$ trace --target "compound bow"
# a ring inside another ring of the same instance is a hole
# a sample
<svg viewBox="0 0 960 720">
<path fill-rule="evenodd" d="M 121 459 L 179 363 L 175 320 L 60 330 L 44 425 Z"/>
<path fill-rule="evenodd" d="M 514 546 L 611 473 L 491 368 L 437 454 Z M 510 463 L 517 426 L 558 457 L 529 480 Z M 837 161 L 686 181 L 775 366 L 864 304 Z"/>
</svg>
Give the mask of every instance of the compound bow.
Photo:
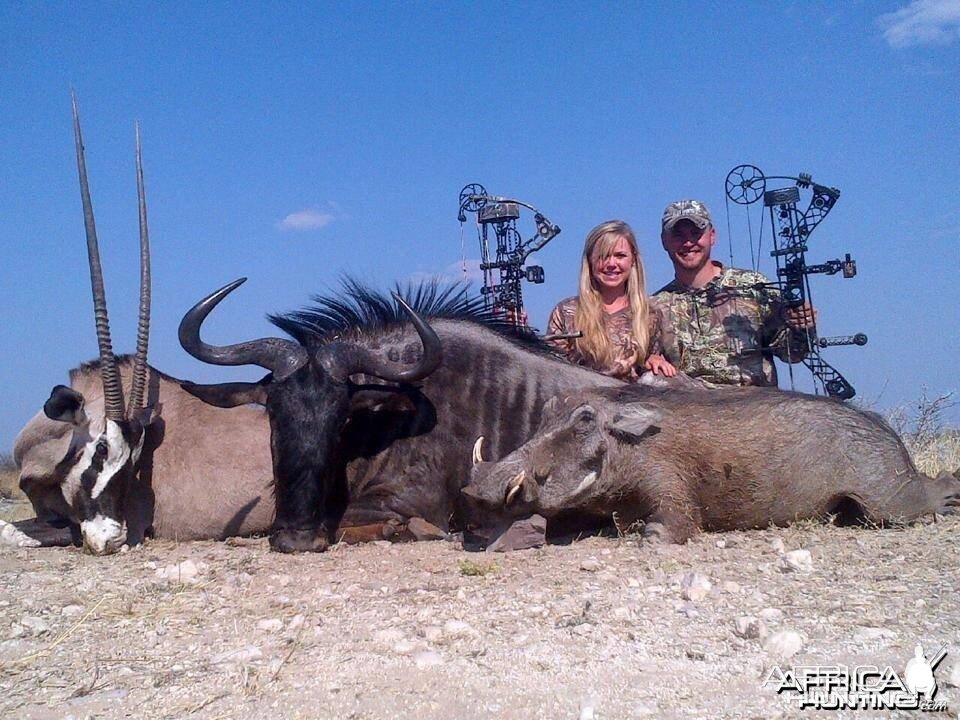
<svg viewBox="0 0 960 720">
<path fill-rule="evenodd" d="M 542 248 L 562 230 L 531 205 L 516 199 L 490 195 L 482 185 L 473 183 L 465 186 L 460 193 L 458 219 L 462 225 L 466 220 L 466 212 L 476 213 L 481 257 L 480 267 L 484 280 L 481 292 L 487 308 L 503 315 L 518 325 L 525 325 L 521 283 L 522 279 L 538 285 L 544 282 L 543 268 L 535 265 L 524 267 L 528 256 Z M 516 226 L 521 206 L 533 212 L 536 225 L 535 235 L 524 242 Z M 491 260 L 488 231 L 492 227 L 496 240 L 495 259 Z"/>
<path fill-rule="evenodd" d="M 773 284 L 781 291 L 783 304 L 787 309 L 802 306 L 810 297 L 809 276 L 815 274 L 831 275 L 841 272 L 845 279 L 856 276 L 856 264 L 848 252 L 843 260 L 836 259 L 815 265 L 806 265 L 805 253 L 810 234 L 830 212 L 840 195 L 840 190 L 814 183 L 809 174 L 801 173 L 798 177 L 784 176 L 766 176 L 756 166 L 745 164 L 736 167 L 727 175 L 725 186 L 727 198 L 738 204 L 748 205 L 762 199 L 765 207 L 769 208 L 774 248 L 770 253 L 776 260 L 778 281 Z M 840 345 L 866 345 L 868 336 L 860 332 L 852 336 L 818 337 L 815 323 L 806 330 L 807 352 L 803 362 L 828 395 L 845 400 L 855 396 L 856 390 L 840 373 L 822 358 L 819 349 Z M 811 202 L 802 214 L 797 208 L 801 190 L 812 190 Z M 795 185 L 767 191 L 767 179 L 794 181 Z M 793 379 L 791 367 L 791 387 Z"/>
</svg>

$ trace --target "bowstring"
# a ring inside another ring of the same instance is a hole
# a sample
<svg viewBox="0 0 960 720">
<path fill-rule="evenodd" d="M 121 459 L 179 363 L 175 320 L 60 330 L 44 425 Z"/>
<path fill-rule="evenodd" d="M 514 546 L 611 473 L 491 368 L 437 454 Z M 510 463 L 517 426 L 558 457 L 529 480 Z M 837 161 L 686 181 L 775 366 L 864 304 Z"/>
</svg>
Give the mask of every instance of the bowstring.
<svg viewBox="0 0 960 720">
<path fill-rule="evenodd" d="M 730 200 L 729 196 L 725 191 L 724 195 L 725 203 L 726 218 L 729 254 L 730 267 L 733 267 L 734 263 L 731 226 L 730 217 Z"/>
<path fill-rule="evenodd" d="M 463 275 L 463 279 L 465 282 L 468 278 L 467 266 L 465 254 L 464 231 L 464 224 L 466 223 L 460 222 L 460 238 L 461 260 L 461 267 Z"/>
</svg>

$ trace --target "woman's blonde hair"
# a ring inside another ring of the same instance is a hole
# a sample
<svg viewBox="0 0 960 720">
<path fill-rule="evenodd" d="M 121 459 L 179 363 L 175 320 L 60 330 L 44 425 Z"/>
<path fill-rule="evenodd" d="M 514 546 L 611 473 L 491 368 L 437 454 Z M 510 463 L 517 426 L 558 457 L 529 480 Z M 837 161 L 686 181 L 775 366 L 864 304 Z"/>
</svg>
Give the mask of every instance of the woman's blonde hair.
<svg viewBox="0 0 960 720">
<path fill-rule="evenodd" d="M 575 340 L 576 349 L 585 359 L 598 366 L 609 366 L 616 356 L 617 348 L 613 347 L 605 331 L 602 298 L 595 286 L 592 275 L 592 268 L 596 262 L 604 260 L 612 255 L 615 246 L 621 237 L 626 240 L 633 254 L 633 258 L 626 286 L 627 295 L 632 314 L 631 329 L 632 353 L 629 359 L 632 365 L 646 360 L 650 341 L 649 320 L 650 310 L 645 288 L 645 272 L 632 228 L 622 220 L 610 220 L 595 227 L 588 235 L 585 242 L 581 266 L 577 309 L 574 318 L 575 327 L 582 332 L 582 337 Z"/>
</svg>

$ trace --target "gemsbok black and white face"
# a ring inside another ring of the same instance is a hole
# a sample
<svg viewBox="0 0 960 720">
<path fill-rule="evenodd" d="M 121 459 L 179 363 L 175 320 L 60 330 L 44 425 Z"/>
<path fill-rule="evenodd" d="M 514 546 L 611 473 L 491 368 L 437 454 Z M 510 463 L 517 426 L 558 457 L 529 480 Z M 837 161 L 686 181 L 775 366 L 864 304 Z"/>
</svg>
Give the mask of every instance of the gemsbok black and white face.
<svg viewBox="0 0 960 720">
<path fill-rule="evenodd" d="M 124 408 L 124 395 L 118 361 L 112 350 L 104 287 L 95 225 L 87 178 L 77 102 L 73 97 L 73 114 L 78 170 L 83 208 L 99 350 L 99 366 L 104 394 L 88 404 L 80 391 L 61 385 L 54 387 L 43 409 L 43 418 L 39 414 L 18 437 L 14 455 L 21 467 L 20 485 L 32 497 L 45 492 L 56 515 L 62 515 L 79 530 L 81 540 L 87 550 L 99 556 L 121 550 L 126 541 L 125 502 L 129 485 L 136 478 L 148 414 L 143 408 L 149 323 L 150 289 L 149 246 L 139 131 L 136 140 L 136 165 L 140 226 L 140 265 L 141 287 L 137 339 L 128 404 Z M 56 496 L 57 490 L 64 500 L 62 505 Z"/>
<path fill-rule="evenodd" d="M 71 388 L 59 384 L 53 390 L 43 409 L 44 415 L 51 420 L 69 424 L 65 455 L 60 462 L 59 487 L 69 513 L 69 520 L 79 528 L 83 546 L 96 555 L 109 554 L 121 549 L 127 540 L 125 502 L 130 483 L 135 481 L 145 433 L 144 423 L 137 417 L 114 420 L 102 413 L 87 412 L 83 395 Z M 90 411 L 102 409 L 95 406 Z"/>
</svg>

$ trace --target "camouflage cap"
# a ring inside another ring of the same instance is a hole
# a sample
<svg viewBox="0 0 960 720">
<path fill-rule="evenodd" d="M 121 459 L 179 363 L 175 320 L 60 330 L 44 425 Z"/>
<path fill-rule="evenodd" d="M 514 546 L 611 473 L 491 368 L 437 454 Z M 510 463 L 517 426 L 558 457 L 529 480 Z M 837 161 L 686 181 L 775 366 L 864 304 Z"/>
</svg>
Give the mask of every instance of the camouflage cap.
<svg viewBox="0 0 960 720">
<path fill-rule="evenodd" d="M 700 201 L 690 199 L 673 202 L 665 208 L 662 218 L 662 231 L 668 231 L 678 222 L 685 219 L 691 221 L 703 230 L 713 222 L 706 205 Z"/>
</svg>

